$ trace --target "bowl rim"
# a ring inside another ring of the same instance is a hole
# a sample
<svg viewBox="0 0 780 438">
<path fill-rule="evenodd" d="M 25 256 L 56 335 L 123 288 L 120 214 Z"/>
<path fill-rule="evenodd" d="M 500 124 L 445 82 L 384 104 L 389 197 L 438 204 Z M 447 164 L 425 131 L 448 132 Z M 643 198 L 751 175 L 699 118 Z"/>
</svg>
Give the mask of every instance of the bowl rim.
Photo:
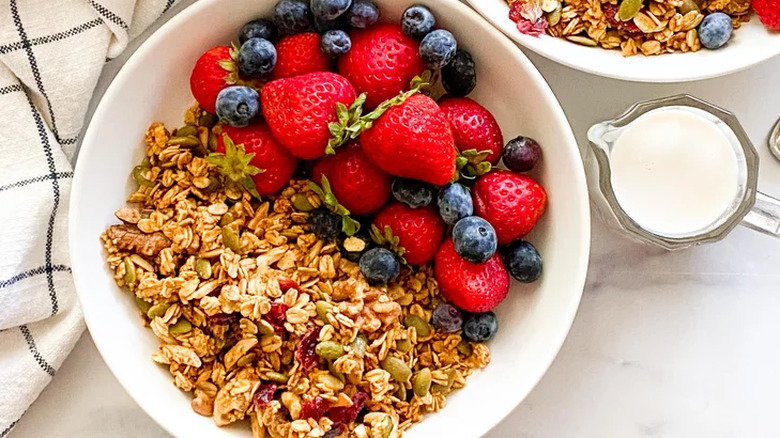
<svg viewBox="0 0 780 438">
<path fill-rule="evenodd" d="M 578 145 L 566 116 L 558 100 L 549 85 L 526 55 L 513 43 L 474 10 L 458 0 L 427 0 L 433 3 L 440 3 L 469 17 L 474 24 L 481 27 L 493 37 L 493 42 L 514 54 L 518 61 L 526 67 L 530 80 L 551 104 L 554 118 L 566 142 L 560 146 L 571 149 L 569 156 L 580 164 L 574 166 L 575 198 L 579 200 L 578 210 L 582 219 L 577 225 L 579 238 L 577 259 L 580 263 L 571 275 L 573 288 L 565 308 L 561 308 L 557 317 L 561 322 L 559 331 L 551 335 L 543 367 L 539 367 L 539 372 L 529 377 L 530 384 L 525 392 L 516 397 L 504 400 L 505 402 L 491 410 L 492 415 L 481 435 L 486 434 L 507 417 L 529 395 L 549 369 L 559 352 L 573 324 L 584 289 L 590 257 L 591 235 L 590 205 L 583 163 Z M 174 29 L 213 4 L 223 0 L 200 0 L 188 6 L 164 23 L 139 45 L 112 80 L 98 104 L 89 123 L 84 130 L 83 140 L 79 154 L 89 154 L 99 143 L 93 127 L 99 124 L 104 117 L 110 102 L 115 99 L 127 77 L 131 75 L 139 60 Z M 82 304 L 83 316 L 99 354 L 119 383 L 139 407 L 163 429 L 173 436 L 177 436 L 173 425 L 162 411 L 152 411 L 140 402 L 141 389 L 133 387 L 129 377 L 115 371 L 114 360 L 101 335 L 95 336 L 92 329 L 100 327 L 89 306 Z M 77 256 L 74 248 L 79 248 L 77 232 L 78 227 L 69 226 L 68 236 L 73 278 L 80 303 L 88 294 L 80 291 L 89 289 L 89 282 L 80 274 L 88 269 Z M 74 171 L 68 217 L 69 224 L 77 223 L 84 190 L 83 161 L 77 159 Z"/>
<path fill-rule="evenodd" d="M 780 55 L 780 48 L 774 52 L 765 52 L 749 62 L 735 63 L 725 63 L 723 68 L 715 70 L 709 70 L 699 74 L 697 70 L 686 70 L 692 72 L 674 76 L 670 75 L 661 77 L 650 75 L 654 70 L 635 69 L 631 70 L 625 69 L 599 69 L 590 64 L 579 64 L 574 60 L 559 54 L 552 50 L 548 50 L 545 40 L 555 38 L 545 33 L 539 37 L 521 34 L 513 25 L 509 25 L 505 17 L 499 17 L 492 13 L 486 5 L 487 0 L 463 0 L 496 28 L 523 47 L 552 61 L 573 69 L 601 77 L 639 83 L 685 83 L 721 77 L 738 73 L 765 62 Z M 663 56 L 681 56 L 680 52 Z M 592 48 L 581 46 L 583 50 Z M 687 71 L 684 69 L 677 69 L 681 71 Z M 777 46 L 780 47 L 779 40 Z"/>
</svg>

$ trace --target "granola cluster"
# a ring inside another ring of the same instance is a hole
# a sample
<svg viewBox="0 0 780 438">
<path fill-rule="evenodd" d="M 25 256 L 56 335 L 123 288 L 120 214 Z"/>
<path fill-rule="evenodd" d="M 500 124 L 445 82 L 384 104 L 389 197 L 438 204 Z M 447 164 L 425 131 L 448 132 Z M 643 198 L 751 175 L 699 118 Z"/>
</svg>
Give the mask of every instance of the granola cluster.
<svg viewBox="0 0 780 438">
<path fill-rule="evenodd" d="M 344 437 L 375 438 L 398 437 L 415 422 L 445 406 L 448 393 L 464 386 L 467 375 L 489 363 L 489 350 L 484 344 L 467 342 L 457 333 L 439 333 L 429 323 L 432 311 L 441 300 L 431 268 L 406 269 L 395 283 L 381 287 L 369 286 L 356 264 L 341 257 L 336 243 L 323 241 L 308 230 L 308 213 L 295 207 L 302 204 L 317 207 L 321 202 L 305 180 L 294 180 L 277 198 L 257 200 L 245 192 L 222 188 L 216 168 L 203 158 L 213 122 L 196 107 L 187 112 L 186 125 L 172 134 L 157 122 L 146 133 L 146 159 L 133 173 L 140 186 L 116 215 L 123 224 L 110 226 L 101 237 L 117 284 L 133 293 L 146 323 L 161 341 L 153 360 L 168 367 L 176 387 L 193 394 L 192 409 L 200 415 L 212 417 L 218 427 L 248 419 L 254 437 Z"/>
<path fill-rule="evenodd" d="M 625 57 L 640 54 L 648 56 L 676 52 L 696 52 L 702 48 L 697 29 L 706 15 L 715 12 L 722 12 L 731 16 L 735 30 L 749 20 L 751 0 L 649 0 L 644 3 L 640 0 L 624 0 L 638 3 L 635 13 L 631 19 L 623 21 L 618 18 L 619 4 L 618 0 L 509 0 L 511 15 L 521 31 L 527 27 L 535 29 L 539 34 L 545 31 L 550 35 L 563 38 L 582 45 L 620 50 Z M 539 7 L 537 14 L 527 5 L 537 3 Z M 536 25 L 529 27 L 527 23 L 529 19 Z"/>
</svg>

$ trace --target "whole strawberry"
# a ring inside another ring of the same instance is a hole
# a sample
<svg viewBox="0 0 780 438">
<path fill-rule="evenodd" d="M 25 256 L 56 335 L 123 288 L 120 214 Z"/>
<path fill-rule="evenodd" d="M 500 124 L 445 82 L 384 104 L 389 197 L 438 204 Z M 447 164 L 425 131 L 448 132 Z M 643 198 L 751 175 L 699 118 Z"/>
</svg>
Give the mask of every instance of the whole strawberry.
<svg viewBox="0 0 780 438">
<path fill-rule="evenodd" d="M 547 196 L 543 187 L 530 177 L 508 171 L 498 170 L 478 179 L 472 190 L 473 194 L 475 214 L 487 220 L 494 228 L 500 245 L 508 244 L 515 240 L 523 237 L 531 231 L 546 210 Z"/>
<path fill-rule="evenodd" d="M 453 179 L 456 169 L 456 150 L 454 140 L 449 123 L 445 115 L 430 97 L 420 94 L 414 94 L 399 105 L 391 107 L 373 123 L 373 126 L 361 135 L 361 143 L 368 157 L 383 170 L 395 176 L 420 180 L 436 185 L 443 185 Z"/>
<path fill-rule="evenodd" d="M 753 0 L 751 4 L 754 10 L 759 17 L 760 21 L 770 30 L 780 30 L 780 0 Z"/>
<path fill-rule="evenodd" d="M 191 93 L 202 109 L 216 115 L 215 107 L 217 96 L 221 90 L 230 85 L 236 84 L 238 80 L 238 69 L 235 61 L 237 54 L 228 46 L 218 46 L 204 53 L 196 62 L 191 73 L 190 80 Z"/>
<path fill-rule="evenodd" d="M 405 35 L 399 25 L 391 24 L 381 24 L 365 29 L 355 29 L 350 34 L 352 45 L 351 50 L 339 58 L 339 72 L 353 83 L 358 93 L 367 93 L 366 106 L 372 108 L 395 96 L 400 92 L 409 89 L 409 84 L 414 77 L 421 75 L 425 67 L 419 55 L 419 42 Z"/>
<path fill-rule="evenodd" d="M 252 177 L 259 195 L 270 195 L 279 191 L 288 184 L 298 165 L 298 159 L 290 154 L 273 136 L 267 125 L 262 122 L 258 122 L 245 127 L 222 126 L 221 134 L 217 138 L 216 152 L 224 154 L 226 152 L 224 136 L 226 135 L 236 144 L 243 144 L 246 154 L 254 154 L 250 164 L 264 171 L 257 174 Z"/>
<path fill-rule="evenodd" d="M 261 89 L 261 104 L 263 114 L 276 139 L 294 155 L 303 159 L 315 159 L 324 155 L 330 137 L 329 124 L 337 121 L 336 104 L 341 103 L 349 107 L 356 98 L 354 87 L 343 76 L 329 72 L 315 72 L 288 78 L 275 80 L 268 83 Z"/>
<path fill-rule="evenodd" d="M 276 65 L 271 73 L 271 77 L 275 79 L 292 77 L 307 73 L 330 70 L 331 60 L 322 51 L 320 47 L 321 43 L 320 34 L 312 32 L 307 32 L 283 37 L 280 41 L 276 43 L 277 60 Z"/>
<path fill-rule="evenodd" d="M 314 165 L 312 173 L 314 181 L 321 184 L 323 174 L 329 181 L 331 189 L 338 202 L 353 214 L 359 216 L 372 214 L 379 210 L 386 202 L 390 195 L 392 177 L 372 163 L 356 141 L 339 149 L 335 155 L 323 157 Z"/>
<path fill-rule="evenodd" d="M 420 265 L 432 260 L 440 246 L 446 231 L 446 225 L 432 206 L 414 209 L 398 202 L 393 202 L 380 211 L 374 219 L 372 229 L 372 236 L 377 243 L 389 245 L 411 265 Z"/>
<path fill-rule="evenodd" d="M 486 262 L 477 264 L 467 261 L 458 255 L 451 239 L 447 239 L 441 246 L 435 257 L 434 268 L 436 278 L 442 295 L 456 306 L 466 311 L 477 313 L 486 312 L 494 308 L 504 300 L 508 293 L 510 281 L 501 256 L 497 253 Z"/>
<path fill-rule="evenodd" d="M 493 165 L 497 164 L 501 158 L 504 142 L 500 127 L 492 114 L 485 108 L 470 98 L 451 97 L 443 99 L 439 104 L 440 108 L 446 115 L 450 123 L 457 148 L 463 153 L 470 150 L 480 152 L 487 150 L 491 153 L 484 159 Z"/>
</svg>

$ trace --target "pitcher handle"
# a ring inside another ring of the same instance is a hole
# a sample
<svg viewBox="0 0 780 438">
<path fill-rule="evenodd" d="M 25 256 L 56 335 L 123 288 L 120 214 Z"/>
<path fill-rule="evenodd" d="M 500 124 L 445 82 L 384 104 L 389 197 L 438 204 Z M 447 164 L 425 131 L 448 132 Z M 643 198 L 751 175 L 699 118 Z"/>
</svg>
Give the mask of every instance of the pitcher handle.
<svg viewBox="0 0 780 438">
<path fill-rule="evenodd" d="M 780 200 L 760 192 L 757 192 L 755 205 L 749 213 L 743 218 L 742 225 L 760 232 L 780 238 Z"/>
</svg>

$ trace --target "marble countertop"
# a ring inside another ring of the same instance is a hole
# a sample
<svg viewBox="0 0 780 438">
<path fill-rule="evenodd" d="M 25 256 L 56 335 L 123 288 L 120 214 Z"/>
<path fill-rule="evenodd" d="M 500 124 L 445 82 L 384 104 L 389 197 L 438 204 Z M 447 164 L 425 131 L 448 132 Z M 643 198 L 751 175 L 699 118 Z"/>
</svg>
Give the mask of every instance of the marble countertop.
<svg viewBox="0 0 780 438">
<path fill-rule="evenodd" d="M 488 438 L 597 437 L 780 437 L 777 409 L 780 399 L 780 241 L 746 229 L 738 229 L 719 244 L 673 253 L 636 244 L 610 233 L 594 217 L 592 257 L 588 281 L 574 326 L 557 360 L 531 395 L 502 423 L 484 436 Z M 739 117 L 762 156 L 760 186 L 763 191 L 780 196 L 780 164 L 771 157 L 765 145 L 771 126 L 780 114 L 780 92 L 777 88 L 780 58 L 729 77 L 686 84 L 636 84 L 605 79 L 581 73 L 529 54 L 557 95 L 581 144 L 585 144 L 585 131 L 592 123 L 618 115 L 635 101 L 687 92 L 733 111 Z M 128 396 L 102 361 L 86 332 L 55 378 L 11 434 L 11 438 L 66 437 L 169 437 Z M 98 86 L 100 95 L 120 66 L 124 57 L 109 64 Z"/>
</svg>

